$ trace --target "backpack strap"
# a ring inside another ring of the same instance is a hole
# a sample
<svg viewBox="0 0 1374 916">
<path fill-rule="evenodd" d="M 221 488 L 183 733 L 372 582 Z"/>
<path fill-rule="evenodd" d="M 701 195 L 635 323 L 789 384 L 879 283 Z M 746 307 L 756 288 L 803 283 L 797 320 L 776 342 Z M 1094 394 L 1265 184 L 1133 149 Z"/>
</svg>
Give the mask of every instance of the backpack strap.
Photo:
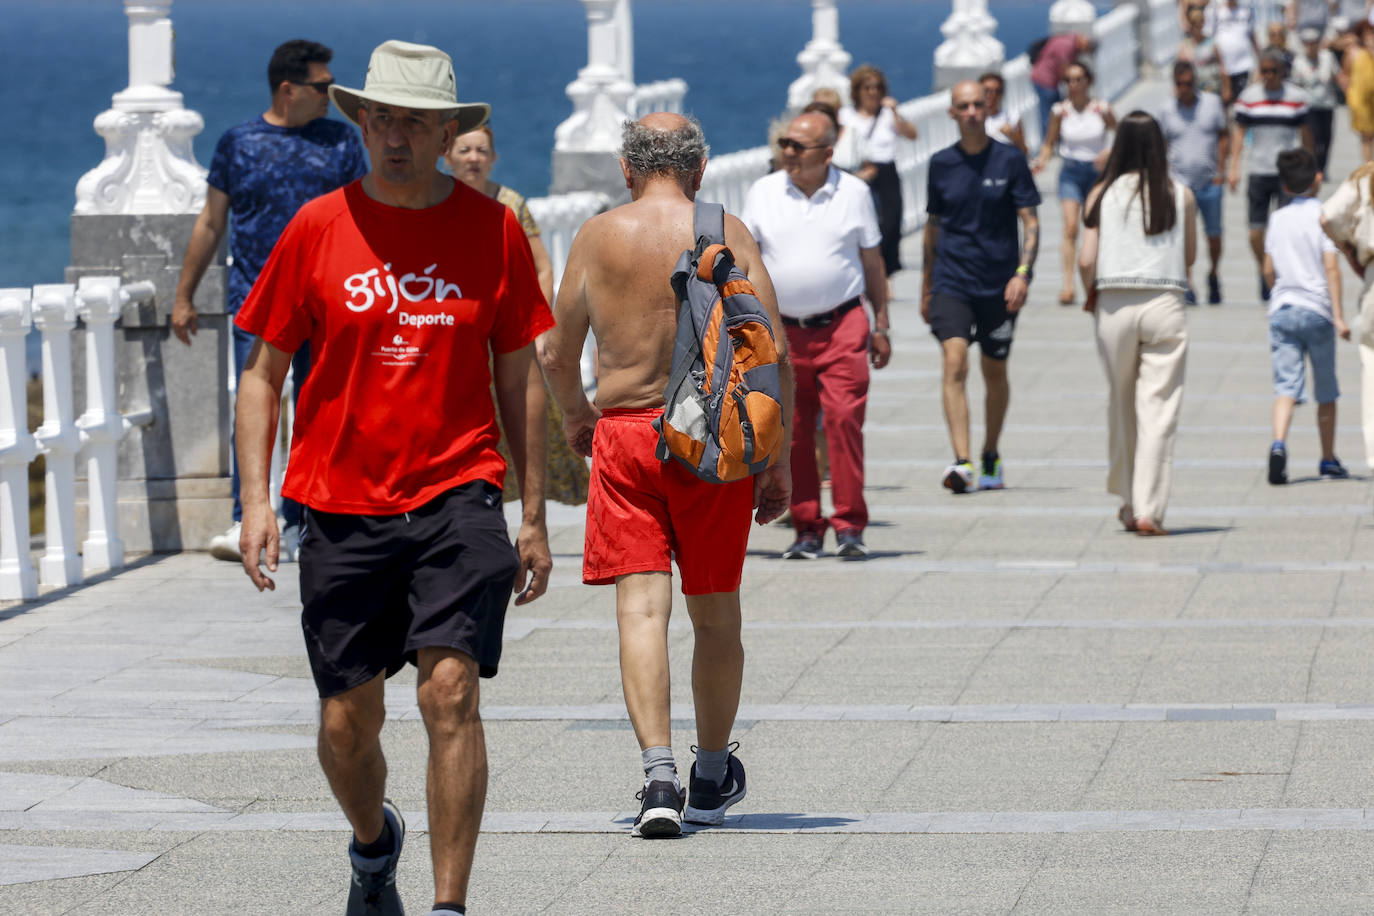
<svg viewBox="0 0 1374 916">
<path fill-rule="evenodd" d="M 723 204 L 704 202 L 698 199 L 694 202 L 694 235 L 696 242 L 696 250 L 698 254 L 706 247 L 712 244 L 725 245 L 724 222 L 724 208 Z"/>
</svg>

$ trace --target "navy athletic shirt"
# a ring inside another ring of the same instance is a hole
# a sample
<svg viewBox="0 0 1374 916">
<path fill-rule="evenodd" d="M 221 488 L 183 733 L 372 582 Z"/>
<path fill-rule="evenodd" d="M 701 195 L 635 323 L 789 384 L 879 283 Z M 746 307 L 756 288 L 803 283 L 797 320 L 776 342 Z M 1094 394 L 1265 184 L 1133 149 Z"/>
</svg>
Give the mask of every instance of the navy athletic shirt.
<svg viewBox="0 0 1374 916">
<path fill-rule="evenodd" d="M 929 164 L 927 213 L 940 217 L 932 291 L 968 298 L 1000 297 L 1020 262 L 1018 209 L 1039 205 L 1041 200 L 1024 155 L 1013 146 L 992 141 L 980 154 L 968 155 L 956 144 L 936 153 Z"/>
</svg>

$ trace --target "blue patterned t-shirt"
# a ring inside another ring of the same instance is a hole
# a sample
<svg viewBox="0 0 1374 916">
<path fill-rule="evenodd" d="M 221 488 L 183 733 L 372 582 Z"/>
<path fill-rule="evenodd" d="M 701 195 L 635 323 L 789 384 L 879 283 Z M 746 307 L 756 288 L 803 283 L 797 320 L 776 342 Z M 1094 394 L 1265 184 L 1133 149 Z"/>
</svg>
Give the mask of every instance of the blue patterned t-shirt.
<svg viewBox="0 0 1374 916">
<path fill-rule="evenodd" d="M 227 311 L 237 313 L 286 225 L 305 202 L 346 185 L 368 173 L 368 159 L 353 126 L 321 117 L 299 127 L 276 127 L 260 117 L 227 130 L 217 144 L 208 173 L 207 184 L 229 195 L 232 226 L 229 250 L 234 262 L 229 270 Z"/>
</svg>

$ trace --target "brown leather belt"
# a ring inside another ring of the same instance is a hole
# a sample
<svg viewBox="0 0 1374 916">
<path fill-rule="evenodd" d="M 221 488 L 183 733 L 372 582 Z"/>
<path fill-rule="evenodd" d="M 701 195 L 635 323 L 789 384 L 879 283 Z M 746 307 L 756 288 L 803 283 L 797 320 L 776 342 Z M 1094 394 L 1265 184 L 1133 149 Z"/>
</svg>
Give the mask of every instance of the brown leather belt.
<svg viewBox="0 0 1374 916">
<path fill-rule="evenodd" d="M 784 325 L 794 327 L 813 328 L 826 327 L 833 323 L 846 313 L 860 305 L 862 300 L 857 296 L 828 311 L 799 318 L 795 318 L 785 315 L 781 315 Z"/>
</svg>

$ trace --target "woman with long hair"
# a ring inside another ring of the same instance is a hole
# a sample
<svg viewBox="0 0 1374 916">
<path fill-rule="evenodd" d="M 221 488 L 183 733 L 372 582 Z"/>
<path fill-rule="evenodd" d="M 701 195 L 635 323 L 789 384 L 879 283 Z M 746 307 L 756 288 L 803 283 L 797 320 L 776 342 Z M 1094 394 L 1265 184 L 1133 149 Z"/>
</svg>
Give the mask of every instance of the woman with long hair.
<svg viewBox="0 0 1374 916">
<path fill-rule="evenodd" d="M 1116 120 L 1108 102 L 1091 96 L 1093 73 L 1085 62 L 1076 61 L 1065 68 L 1064 75 L 1068 90 L 1067 97 L 1052 107 L 1049 125 L 1039 153 L 1031 165 L 1032 172 L 1037 174 L 1044 169 L 1052 153 L 1057 151 L 1061 160 L 1058 190 L 1062 213 L 1063 235 L 1061 247 L 1062 269 L 1062 288 L 1059 298 L 1060 304 L 1071 305 L 1075 300 L 1074 263 L 1082 207 L 1086 197 L 1101 171 L 1101 162 L 1107 149 L 1108 133 L 1116 127 Z"/>
<path fill-rule="evenodd" d="M 840 111 L 840 122 L 847 131 L 852 131 L 863 150 L 863 161 L 855 174 L 868 183 L 874 194 L 882 240 L 880 246 L 888 276 L 901 269 L 899 252 L 903 215 L 901 185 L 895 163 L 898 137 L 915 140 L 918 129 L 899 114 L 897 100 L 889 95 L 887 81 L 881 70 L 869 64 L 855 68 L 850 78 L 852 107 Z"/>
<path fill-rule="evenodd" d="M 1354 331 L 1362 368 L 1362 427 L 1367 462 L 1374 468 L 1374 162 L 1366 162 L 1354 171 L 1323 204 L 1321 222 L 1324 231 L 1337 245 L 1362 283 L 1358 315 Z"/>
<path fill-rule="evenodd" d="M 1079 268 L 1089 297 L 1086 308 L 1094 314 L 1097 344 L 1107 377 L 1109 397 L 1109 466 L 1107 490 L 1121 499 L 1118 517 L 1126 530 L 1142 535 L 1166 535 L 1163 522 L 1169 494 L 1173 449 L 1182 396 L 1187 345 L 1183 295 L 1196 250 L 1196 204 L 1189 188 L 1169 179 L 1166 143 L 1157 121 L 1144 111 L 1133 111 L 1120 122 L 1102 177 L 1088 195 Z"/>
</svg>

